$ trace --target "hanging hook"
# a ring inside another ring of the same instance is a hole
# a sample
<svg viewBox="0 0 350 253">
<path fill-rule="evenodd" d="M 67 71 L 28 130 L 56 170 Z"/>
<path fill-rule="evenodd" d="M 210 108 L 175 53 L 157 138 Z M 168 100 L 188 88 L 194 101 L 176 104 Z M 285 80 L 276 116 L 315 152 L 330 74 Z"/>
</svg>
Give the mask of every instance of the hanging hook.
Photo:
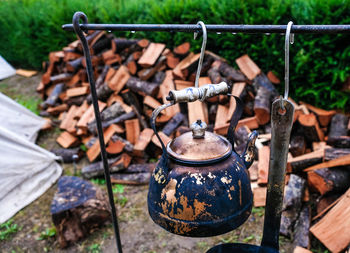
<svg viewBox="0 0 350 253">
<path fill-rule="evenodd" d="M 290 21 L 287 26 L 285 38 L 285 84 L 284 99 L 286 100 L 288 99 L 289 89 L 289 45 L 294 43 L 294 34 L 291 33 L 291 30 L 293 23 L 294 22 Z M 284 104 L 283 106 L 282 95 L 281 98 L 281 106 L 284 111 Z"/>
<path fill-rule="evenodd" d="M 205 50 L 207 41 L 207 32 L 205 24 L 201 21 L 200 21 L 196 24 L 199 25 L 202 27 L 203 39 L 201 50 L 200 57 L 197 70 L 195 82 L 195 87 L 198 88 L 199 79 L 201 71 L 203 61 L 204 57 Z M 198 32 L 195 32 L 194 35 L 194 39 L 196 39 L 198 35 Z"/>
</svg>

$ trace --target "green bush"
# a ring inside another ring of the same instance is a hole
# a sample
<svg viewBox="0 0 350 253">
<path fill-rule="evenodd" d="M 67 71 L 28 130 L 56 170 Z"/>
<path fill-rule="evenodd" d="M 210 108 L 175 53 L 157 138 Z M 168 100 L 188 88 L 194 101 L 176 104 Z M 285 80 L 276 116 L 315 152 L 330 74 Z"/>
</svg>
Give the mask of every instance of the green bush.
<svg viewBox="0 0 350 253">
<path fill-rule="evenodd" d="M 73 33 L 61 30 L 61 25 L 65 23 L 71 23 L 73 13 L 79 10 L 86 13 L 90 22 L 99 23 L 194 23 L 202 19 L 206 24 L 287 24 L 290 19 L 296 24 L 350 24 L 350 0 L 265 0 L 214 0 L 208 1 L 193 0 L 183 1 L 165 0 L 161 1 L 143 0 L 97 0 L 93 1 L 71 0 L 1 0 L 0 5 L 0 54 L 13 64 L 24 67 L 40 68 L 42 60 L 46 60 L 50 51 L 59 50 L 75 38 Z M 350 41 L 349 34 L 327 35 L 304 34 L 295 36 L 295 42 L 291 47 L 290 79 L 291 87 L 291 96 L 296 99 L 305 101 L 327 109 L 332 108 L 350 109 L 350 103 L 349 94 L 340 91 L 341 85 L 350 74 Z M 274 70 L 283 81 L 284 65 L 284 37 L 279 34 L 233 34 L 227 33 L 217 34 L 209 33 L 207 49 L 214 51 L 227 59 L 231 64 L 235 66 L 235 59 L 246 52 L 260 67 L 263 71 Z M 193 41 L 193 33 L 138 32 L 134 34 L 127 32 L 118 32 L 116 36 L 137 37 L 146 37 L 153 41 L 166 43 L 170 48 L 185 41 L 191 41 L 193 50 L 198 51 L 202 40 Z M 281 84 L 281 93 L 283 88 Z"/>
</svg>

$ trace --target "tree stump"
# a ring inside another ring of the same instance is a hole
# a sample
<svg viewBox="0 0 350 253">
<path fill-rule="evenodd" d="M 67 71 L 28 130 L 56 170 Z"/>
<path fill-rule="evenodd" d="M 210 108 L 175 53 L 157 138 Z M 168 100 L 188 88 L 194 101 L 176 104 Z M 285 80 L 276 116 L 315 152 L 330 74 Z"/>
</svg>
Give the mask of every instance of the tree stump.
<svg viewBox="0 0 350 253">
<path fill-rule="evenodd" d="M 93 230 L 103 224 L 108 220 L 110 220 L 111 214 L 110 208 L 106 197 L 103 193 L 101 189 L 96 187 L 89 182 L 77 177 L 69 176 L 64 176 L 59 179 L 57 192 L 55 194 L 51 204 L 51 209 L 52 219 L 57 231 L 59 244 L 62 248 L 67 247 L 70 243 L 74 243 L 88 235 Z"/>
</svg>

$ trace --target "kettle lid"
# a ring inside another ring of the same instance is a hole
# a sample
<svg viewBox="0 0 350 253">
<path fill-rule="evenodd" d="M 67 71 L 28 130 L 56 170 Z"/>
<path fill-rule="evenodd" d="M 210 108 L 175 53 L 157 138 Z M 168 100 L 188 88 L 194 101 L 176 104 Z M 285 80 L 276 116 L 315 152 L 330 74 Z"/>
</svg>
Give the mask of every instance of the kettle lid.
<svg viewBox="0 0 350 253">
<path fill-rule="evenodd" d="M 216 162 L 227 157 L 231 154 L 232 150 L 232 146 L 229 141 L 225 138 L 219 135 L 206 131 L 206 124 L 199 120 L 191 125 L 192 132 L 187 132 L 169 142 L 167 146 L 167 151 L 172 158 L 181 162 L 188 163 L 205 163 Z"/>
</svg>

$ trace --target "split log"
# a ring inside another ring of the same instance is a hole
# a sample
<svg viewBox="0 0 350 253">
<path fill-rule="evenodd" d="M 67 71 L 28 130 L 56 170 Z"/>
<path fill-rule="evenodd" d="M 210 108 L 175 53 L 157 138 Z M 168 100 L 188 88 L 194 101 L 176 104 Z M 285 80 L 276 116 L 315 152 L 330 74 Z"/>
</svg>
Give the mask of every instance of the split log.
<svg viewBox="0 0 350 253">
<path fill-rule="evenodd" d="M 319 169 L 326 168 L 330 168 L 342 166 L 346 166 L 349 167 L 350 165 L 350 155 L 347 155 L 340 157 L 336 159 L 328 161 L 314 165 L 303 170 L 306 172 Z"/>
<path fill-rule="evenodd" d="M 64 132 L 62 132 L 56 140 L 57 143 L 59 144 L 64 148 L 69 148 L 74 146 L 78 144 L 78 142 L 79 142 L 77 138 L 68 132 L 66 131 Z"/>
<path fill-rule="evenodd" d="M 51 93 L 45 101 L 45 102 L 41 104 L 41 108 L 46 110 L 47 106 L 53 106 L 58 102 L 59 96 L 64 90 L 65 86 L 65 84 L 63 83 L 57 83 Z"/>
<path fill-rule="evenodd" d="M 142 66 L 143 67 L 149 67 L 153 66 L 165 48 L 165 44 L 157 43 L 150 43 L 146 50 L 138 61 L 138 64 Z"/>
<path fill-rule="evenodd" d="M 337 112 L 333 110 L 331 111 L 327 111 L 316 107 L 306 103 L 302 102 L 300 102 L 301 104 L 306 106 L 308 110 L 309 110 L 315 113 L 317 116 L 319 122 L 322 127 L 327 127 L 332 118 L 336 113 Z"/>
<path fill-rule="evenodd" d="M 73 88 L 67 89 L 66 94 L 68 98 L 79 96 L 85 95 L 89 93 L 89 87 L 75 87 L 77 88 Z"/>
<path fill-rule="evenodd" d="M 124 109 L 123 108 L 119 102 L 115 102 L 101 113 L 101 120 L 104 121 L 108 121 L 120 116 L 121 115 L 125 113 Z"/>
<path fill-rule="evenodd" d="M 266 89 L 262 86 L 261 85 L 258 89 L 257 94 L 255 98 L 254 105 L 254 109 L 255 115 L 259 124 L 260 125 L 264 125 L 270 121 L 270 117 L 271 97 L 271 93 Z"/>
<path fill-rule="evenodd" d="M 113 155 L 119 154 L 120 153 L 124 150 L 125 144 L 123 142 L 119 141 L 120 140 L 114 141 L 110 140 L 108 144 L 108 147 L 106 149 L 107 153 Z"/>
<path fill-rule="evenodd" d="M 107 127 L 112 124 L 118 124 L 130 119 L 134 118 L 136 115 L 133 111 L 128 113 L 123 114 L 120 116 L 116 118 L 109 121 L 103 122 L 102 121 L 102 126 L 103 128 Z"/>
<path fill-rule="evenodd" d="M 156 163 L 144 163 L 140 164 L 133 164 L 129 166 L 124 171 L 123 169 L 123 173 L 137 173 L 152 172 L 156 166 Z"/>
<path fill-rule="evenodd" d="M 156 62 L 153 67 L 143 69 L 137 73 L 140 79 L 144 81 L 146 81 L 155 75 L 157 71 L 161 70 L 159 69 L 164 69 L 166 60 L 166 57 L 164 56 L 160 56 L 158 60 Z M 160 81 L 159 83 L 161 83 Z"/>
<path fill-rule="evenodd" d="M 183 121 L 185 118 L 184 114 L 183 114 L 179 112 L 178 113 L 174 115 L 170 121 L 166 124 L 162 130 L 162 131 L 165 135 L 170 136 L 179 126 Z"/>
<path fill-rule="evenodd" d="M 186 57 L 189 52 L 190 48 L 190 43 L 188 42 L 186 42 L 182 44 L 176 47 L 175 47 L 173 51 L 176 56 L 180 58 L 182 58 Z"/>
<path fill-rule="evenodd" d="M 290 146 L 289 151 L 292 153 L 293 157 L 301 156 L 301 155 L 305 154 L 306 150 L 306 141 L 304 136 L 302 135 L 292 135 L 290 142 Z"/>
<path fill-rule="evenodd" d="M 317 215 L 318 215 L 324 212 L 328 208 L 334 203 L 341 195 L 342 194 L 336 193 L 332 193 L 330 194 L 322 195 L 317 201 Z"/>
<path fill-rule="evenodd" d="M 111 182 L 114 183 L 132 185 L 147 185 L 149 182 L 151 175 L 151 173 L 149 172 L 142 172 L 140 173 L 125 173 L 111 174 Z"/>
<path fill-rule="evenodd" d="M 258 187 L 253 190 L 253 199 L 254 207 L 264 207 L 266 203 L 266 201 L 267 187 Z"/>
<path fill-rule="evenodd" d="M 229 65 L 225 62 L 221 61 L 219 61 L 218 68 L 220 72 L 227 80 L 235 82 L 246 82 L 247 80 L 245 76 L 243 75 L 241 71 L 235 69 Z"/>
<path fill-rule="evenodd" d="M 116 50 L 114 50 L 118 53 L 124 50 L 125 49 L 130 47 L 138 42 L 138 40 L 132 39 L 118 38 L 114 38 L 113 41 L 114 44 L 115 42 Z"/>
<path fill-rule="evenodd" d="M 303 155 L 291 158 L 288 158 L 287 165 L 287 171 L 295 173 L 300 172 L 304 169 L 308 167 L 319 163 L 323 161 L 322 160 L 324 155 L 324 150 L 317 150 Z"/>
<path fill-rule="evenodd" d="M 260 186 L 265 185 L 267 185 L 268 181 L 269 159 L 270 161 L 270 148 L 267 146 L 263 146 L 262 148 L 258 149 L 258 159 L 259 157 L 258 164 L 258 183 Z"/>
<path fill-rule="evenodd" d="M 296 246 L 293 251 L 293 253 L 311 253 L 313 252 L 309 250 L 298 246 Z"/>
<path fill-rule="evenodd" d="M 319 240 L 332 252 L 340 252 L 344 250 L 350 243 L 350 188 L 343 196 L 339 202 L 318 222 L 310 228 L 311 233 Z"/>
<path fill-rule="evenodd" d="M 77 120 L 73 118 L 76 112 L 79 108 L 73 104 L 69 109 L 67 113 L 66 114 L 65 118 L 61 121 L 60 128 L 61 129 L 68 130 L 66 131 L 71 132 L 72 128 L 74 131 L 75 127 L 76 123 L 77 125 Z"/>
<path fill-rule="evenodd" d="M 189 124 L 191 124 L 199 119 L 208 124 L 208 111 L 206 103 L 204 102 L 198 101 L 194 101 L 196 102 L 191 102 L 187 104 L 188 110 L 188 120 Z"/>
<path fill-rule="evenodd" d="M 301 209 L 299 216 L 295 224 L 294 228 L 293 245 L 295 246 L 299 246 L 305 248 L 310 248 L 311 244 L 310 246 L 309 230 L 311 222 L 311 212 L 310 207 L 306 204 L 304 204 L 304 205 Z"/>
<path fill-rule="evenodd" d="M 350 187 L 350 170 L 340 168 L 331 168 L 333 169 L 325 168 L 319 169 L 312 171 L 308 172 L 308 184 L 311 189 L 318 192 L 322 195 L 331 192 L 342 192 Z"/>
<path fill-rule="evenodd" d="M 114 94 L 117 94 L 123 89 L 125 85 L 128 81 L 130 77 L 130 75 L 127 68 L 124 66 L 122 64 L 114 75 L 108 82 L 108 87 L 116 93 Z"/>
<path fill-rule="evenodd" d="M 104 169 L 103 162 L 101 161 L 93 163 L 92 163 L 82 168 L 81 173 L 83 177 L 83 178 L 88 179 L 95 178 L 93 177 L 103 176 L 104 174 Z M 110 159 L 108 159 L 108 163 L 109 169 L 111 173 L 117 171 L 117 168 L 112 169 L 112 164 L 113 164 L 122 158 L 119 155 L 118 157 Z"/>
<path fill-rule="evenodd" d="M 276 84 L 280 84 L 280 79 L 271 71 L 270 70 L 267 74 L 267 78 L 272 82 L 270 83 Z"/>
<path fill-rule="evenodd" d="M 147 95 L 155 97 L 158 92 L 159 88 L 159 84 L 140 80 L 139 78 L 134 77 L 130 77 L 126 84 L 127 87 L 131 90 L 144 96 Z"/>
<path fill-rule="evenodd" d="M 67 247 L 70 243 L 74 243 L 83 238 L 110 219 L 111 213 L 107 198 L 106 197 L 100 188 L 96 187 L 92 184 L 77 177 L 63 176 L 58 180 L 58 188 L 53 198 L 51 205 L 51 211 L 52 219 L 57 231 L 59 244 L 62 248 Z"/>
<path fill-rule="evenodd" d="M 327 144 L 332 146 L 336 148 L 350 148 L 350 136 L 335 136 L 327 139 Z"/>
<path fill-rule="evenodd" d="M 135 144 L 137 141 L 139 137 L 140 133 L 140 127 L 139 120 L 137 119 L 133 119 L 131 120 L 126 120 L 125 122 L 126 134 L 126 138 L 131 144 Z"/>
<path fill-rule="evenodd" d="M 252 182 L 254 182 L 258 180 L 258 162 L 256 161 L 255 160 L 248 170 L 251 183 Z"/>
<path fill-rule="evenodd" d="M 195 65 L 199 59 L 200 55 L 201 54 L 195 54 L 191 53 L 186 57 L 179 63 L 176 66 L 173 70 L 173 72 L 174 76 L 175 76 L 181 79 L 181 80 L 185 80 L 189 73 L 188 72 L 187 68 L 191 65 Z"/>
<path fill-rule="evenodd" d="M 90 105 L 89 107 L 84 113 L 79 120 L 77 124 L 77 127 L 83 128 L 87 128 L 88 123 L 89 123 L 95 119 L 94 110 L 93 105 Z M 99 109 L 100 113 L 106 106 L 106 104 L 100 101 L 98 101 Z"/>
<path fill-rule="evenodd" d="M 66 62 L 66 65 L 65 65 L 68 72 L 72 72 L 74 73 L 78 71 L 80 67 L 81 68 L 82 67 L 82 63 L 83 57 L 79 57 L 79 58 Z"/>
<path fill-rule="evenodd" d="M 303 114 L 298 117 L 298 121 L 302 127 L 304 131 L 304 135 L 309 142 L 323 141 L 324 137 L 324 133 L 323 132 L 320 128 L 317 120 L 315 115 L 313 114 Z"/>
<path fill-rule="evenodd" d="M 106 101 L 114 91 L 108 87 L 107 83 L 103 83 L 96 91 L 98 100 L 102 101 Z M 89 96 L 86 99 L 86 100 L 88 103 L 92 103 L 92 99 L 91 95 L 87 95 Z"/>
<path fill-rule="evenodd" d="M 59 148 L 61 149 L 52 149 L 51 152 L 55 154 L 57 156 L 61 157 L 63 162 L 66 163 L 71 163 L 74 161 L 79 161 L 83 155 L 83 153 L 80 149 L 80 148 L 65 149 Z"/>
<path fill-rule="evenodd" d="M 99 155 L 101 151 L 99 139 L 87 150 L 86 154 L 90 162 L 94 161 Z M 114 134 L 115 133 L 117 129 L 116 125 L 113 124 L 108 127 L 108 128 L 104 130 L 103 135 L 105 144 L 106 143 L 107 143 Z"/>
<path fill-rule="evenodd" d="M 343 136 L 347 136 L 347 131 L 348 131 L 347 127 L 349 120 L 349 119 L 346 115 L 338 113 L 339 114 L 334 115 L 331 121 L 331 123 L 328 138 L 330 139 L 334 137 Z"/>
<path fill-rule="evenodd" d="M 293 228 L 295 223 L 297 219 L 302 206 L 302 199 L 306 184 L 306 180 L 294 174 L 291 174 L 288 184 L 285 191 L 283 202 L 283 209 L 281 219 L 280 234 L 290 238 L 293 234 Z"/>
<path fill-rule="evenodd" d="M 62 74 L 55 75 L 50 77 L 50 81 L 52 84 L 63 83 L 67 82 L 68 81 L 72 78 L 72 74 L 68 73 L 60 73 Z"/>
<path fill-rule="evenodd" d="M 140 103 L 135 93 L 133 92 L 129 89 L 124 89 L 120 94 L 123 99 L 127 105 L 134 106 L 138 112 L 142 112 L 142 107 L 141 109 Z"/>
<path fill-rule="evenodd" d="M 215 121 L 215 126 L 213 127 L 217 128 L 222 126 L 226 124 L 230 119 L 228 119 L 228 114 L 229 110 L 228 106 L 219 104 L 217 110 Z"/>
<path fill-rule="evenodd" d="M 140 134 L 134 146 L 134 154 L 141 157 L 144 156 L 144 153 L 154 134 L 153 130 L 149 128 L 145 128 Z"/>
<path fill-rule="evenodd" d="M 261 73 L 261 71 L 259 67 L 254 63 L 248 55 L 244 55 L 236 59 L 236 62 L 238 66 L 244 75 L 248 77 L 249 80 L 253 80 L 257 75 Z"/>
<path fill-rule="evenodd" d="M 336 148 L 329 148 L 325 150 L 324 157 L 324 161 L 328 161 L 333 160 L 339 158 L 343 156 L 350 155 L 350 148 L 346 149 Z"/>
</svg>

